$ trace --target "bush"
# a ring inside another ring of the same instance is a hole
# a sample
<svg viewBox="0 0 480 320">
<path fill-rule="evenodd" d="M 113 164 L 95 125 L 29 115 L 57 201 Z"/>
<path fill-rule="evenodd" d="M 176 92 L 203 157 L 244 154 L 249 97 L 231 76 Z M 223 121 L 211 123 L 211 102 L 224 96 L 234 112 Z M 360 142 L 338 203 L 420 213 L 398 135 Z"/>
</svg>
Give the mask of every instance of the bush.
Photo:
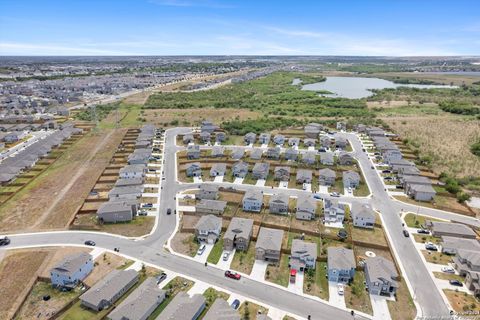
<svg viewBox="0 0 480 320">
<path fill-rule="evenodd" d="M 462 192 L 458 192 L 457 195 L 457 199 L 459 203 L 465 203 L 463 202 L 467 201 L 471 199 L 471 197 L 468 193 Z"/>
<path fill-rule="evenodd" d="M 470 150 L 473 154 L 479 157 L 480 157 L 480 139 L 479 141 L 471 145 Z"/>
</svg>

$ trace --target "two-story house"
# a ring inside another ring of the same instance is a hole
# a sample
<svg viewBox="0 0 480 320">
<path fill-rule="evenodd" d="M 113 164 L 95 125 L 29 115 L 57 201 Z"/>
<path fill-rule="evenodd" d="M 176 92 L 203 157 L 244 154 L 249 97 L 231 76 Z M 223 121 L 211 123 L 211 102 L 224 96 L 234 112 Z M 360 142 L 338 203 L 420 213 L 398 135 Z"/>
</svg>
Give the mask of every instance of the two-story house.
<svg viewBox="0 0 480 320">
<path fill-rule="evenodd" d="M 285 194 L 274 194 L 270 197 L 269 206 L 269 211 L 270 213 L 279 214 L 286 214 L 288 213 L 289 205 L 289 196 Z"/>
<path fill-rule="evenodd" d="M 247 251 L 248 247 L 253 231 L 253 219 L 247 219 L 243 218 L 233 217 L 231 220 L 223 239 L 224 240 L 223 244 L 224 250 L 232 251 L 234 249 L 241 251 Z"/>
<path fill-rule="evenodd" d="M 300 271 L 305 271 L 309 269 L 315 269 L 317 256 L 317 243 L 308 242 L 298 239 L 292 239 L 291 252 L 289 263 L 290 269 Z"/>
<path fill-rule="evenodd" d="M 309 195 L 303 195 L 298 197 L 297 201 L 296 210 L 296 218 L 300 220 L 314 220 L 317 206 L 316 200 L 311 196 Z"/>
<path fill-rule="evenodd" d="M 356 227 L 366 228 L 373 229 L 375 224 L 376 216 L 373 210 L 369 204 L 364 204 L 353 202 L 351 210 L 351 216 L 353 221 L 353 225 Z"/>
<path fill-rule="evenodd" d="M 57 287 L 64 288 L 62 287 L 70 288 L 74 288 L 77 284 L 85 279 L 90 273 L 93 269 L 93 259 L 91 255 L 87 253 L 79 253 L 67 257 L 50 270 L 50 275 L 52 286 Z"/>
<path fill-rule="evenodd" d="M 242 206 L 244 211 L 255 212 L 260 212 L 262 208 L 263 204 L 263 195 L 260 191 L 250 190 L 245 193 L 245 194 L 242 201 Z"/>
<path fill-rule="evenodd" d="M 327 265 L 328 271 L 328 280 L 333 282 L 337 282 L 348 283 L 352 280 L 355 272 L 356 264 L 354 255 L 353 250 L 348 249 L 343 247 L 328 247 L 327 251 L 328 257 Z"/>
<path fill-rule="evenodd" d="M 201 217 L 195 226 L 195 233 L 196 237 L 199 242 L 203 242 L 213 244 L 217 241 L 220 235 L 222 227 L 222 218 L 211 214 L 205 215 Z"/>
<path fill-rule="evenodd" d="M 377 257 L 367 258 L 365 261 L 364 267 L 366 282 L 366 286 L 370 294 L 377 295 L 391 295 L 395 294 L 399 284 L 399 276 L 397 271 L 393 263 L 385 258 L 380 256 L 375 256 Z"/>
<path fill-rule="evenodd" d="M 268 262 L 279 263 L 281 254 L 281 249 L 283 238 L 284 231 L 282 230 L 262 227 L 260 229 L 255 248 L 255 259 L 259 260 L 263 260 Z"/>
</svg>

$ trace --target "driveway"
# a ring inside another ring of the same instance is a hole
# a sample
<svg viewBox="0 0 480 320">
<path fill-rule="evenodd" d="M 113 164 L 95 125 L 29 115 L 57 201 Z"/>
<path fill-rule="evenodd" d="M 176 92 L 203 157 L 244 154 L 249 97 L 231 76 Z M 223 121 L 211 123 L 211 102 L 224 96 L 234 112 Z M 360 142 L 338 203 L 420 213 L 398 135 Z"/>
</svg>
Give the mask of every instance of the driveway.
<svg viewBox="0 0 480 320">
<path fill-rule="evenodd" d="M 319 191 L 317 192 L 322 193 L 328 194 L 329 193 L 328 188 L 328 186 L 319 185 Z"/>
<path fill-rule="evenodd" d="M 218 176 L 216 176 L 214 180 L 214 182 L 218 183 L 222 183 L 224 178 L 224 176 L 222 175 Z"/>
<path fill-rule="evenodd" d="M 312 186 L 311 183 L 305 183 L 304 186 L 304 190 L 310 192 L 312 191 L 311 186 Z"/>
<path fill-rule="evenodd" d="M 339 222 L 329 222 L 325 221 L 325 223 L 324 223 L 326 227 L 335 228 L 343 229 L 344 227 L 343 223 Z"/>
<path fill-rule="evenodd" d="M 293 283 L 289 282 L 288 287 L 289 290 L 298 294 L 303 294 L 303 288 L 304 276 L 304 272 L 297 272 L 296 277 L 296 279 L 295 283 Z"/>
<path fill-rule="evenodd" d="M 266 180 L 264 179 L 258 179 L 255 185 L 255 186 L 259 186 L 261 187 L 265 186 Z"/>
<path fill-rule="evenodd" d="M 255 262 L 253 266 L 252 271 L 250 275 L 255 280 L 264 282 L 265 277 L 265 273 L 268 265 L 268 262 L 261 260 L 255 260 Z"/>
<path fill-rule="evenodd" d="M 288 188 L 288 181 L 280 181 L 279 184 L 279 186 L 277 187 L 285 189 Z"/>
<path fill-rule="evenodd" d="M 338 283 L 336 282 L 329 281 L 329 303 L 340 308 L 346 308 L 345 300 L 344 299 L 344 295 L 339 295 L 338 292 L 338 286 L 337 288 Z"/>
<path fill-rule="evenodd" d="M 196 183 L 202 183 L 203 181 L 202 177 L 201 176 L 199 177 L 193 177 L 193 182 Z"/>
<path fill-rule="evenodd" d="M 195 255 L 193 259 L 199 262 L 204 263 L 207 261 L 208 256 L 213 248 L 214 245 L 212 244 L 206 244 L 206 248 L 203 253 L 202 255 Z"/>
<path fill-rule="evenodd" d="M 243 182 L 244 178 L 236 177 L 233 183 L 236 184 L 241 184 L 239 185 L 243 184 Z"/>
<path fill-rule="evenodd" d="M 236 249 L 232 250 L 234 251 L 229 251 L 225 250 L 223 251 L 220 259 L 218 263 L 217 262 L 217 267 L 222 268 L 220 269 L 228 270 L 233 259 Z M 227 261 L 224 261 L 223 259 L 223 255 L 228 252 L 230 253 L 228 258 Z"/>
<path fill-rule="evenodd" d="M 201 281 L 196 280 L 194 284 L 191 289 L 187 291 L 187 294 L 191 297 L 196 294 L 203 294 L 210 286 L 209 284 Z"/>
<path fill-rule="evenodd" d="M 371 294 L 370 297 L 373 313 L 373 319 L 376 320 L 390 320 L 391 318 L 388 307 L 387 302 L 387 298 L 382 296 L 374 295 Z"/>
</svg>

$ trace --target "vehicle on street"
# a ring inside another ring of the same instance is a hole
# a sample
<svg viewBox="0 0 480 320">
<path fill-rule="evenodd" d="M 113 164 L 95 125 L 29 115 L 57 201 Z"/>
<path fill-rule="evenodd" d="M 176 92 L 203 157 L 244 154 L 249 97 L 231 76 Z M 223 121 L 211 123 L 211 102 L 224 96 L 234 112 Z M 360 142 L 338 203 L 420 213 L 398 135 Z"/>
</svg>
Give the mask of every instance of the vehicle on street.
<svg viewBox="0 0 480 320">
<path fill-rule="evenodd" d="M 0 246 L 5 246 L 9 244 L 10 244 L 10 240 L 9 238 L 5 236 L 6 237 L 1 238 L 0 241 Z"/>
<path fill-rule="evenodd" d="M 375 167 L 373 166 L 371 166 L 371 169 L 375 169 Z"/>
<path fill-rule="evenodd" d="M 407 237 L 409 237 L 409 232 L 408 231 L 404 229 L 403 231 L 402 231 L 404 236 Z"/>
<path fill-rule="evenodd" d="M 157 280 L 157 284 L 159 284 L 166 279 L 167 275 L 165 272 L 163 272 L 155 279 Z"/>
<path fill-rule="evenodd" d="M 455 272 L 454 268 L 450 266 L 443 266 L 441 270 L 442 272 L 454 274 Z"/>
<path fill-rule="evenodd" d="M 344 285 L 342 283 L 338 283 L 337 286 L 337 290 L 339 295 L 343 296 L 344 294 Z"/>
<path fill-rule="evenodd" d="M 340 197 L 340 194 L 337 192 L 332 192 L 331 194 L 330 192 L 330 196 L 335 197 Z"/>
<path fill-rule="evenodd" d="M 463 287 L 463 283 L 457 280 L 449 280 L 450 285 L 461 287 Z"/>
<path fill-rule="evenodd" d="M 204 244 L 202 244 L 197 251 L 197 255 L 202 255 L 206 248 L 206 245 Z"/>
<path fill-rule="evenodd" d="M 88 240 L 83 243 L 86 245 L 91 246 L 95 246 L 96 244 L 95 242 L 91 240 Z"/>
<path fill-rule="evenodd" d="M 227 261 L 230 255 L 230 253 L 229 252 L 225 252 L 223 255 L 222 259 L 224 260 L 222 261 Z"/>
<path fill-rule="evenodd" d="M 166 212 L 167 215 L 170 215 L 171 213 L 171 208 L 168 208 Z"/>
<path fill-rule="evenodd" d="M 240 304 L 240 301 L 237 299 L 236 299 L 232 302 L 231 307 L 235 310 L 237 310 Z"/>
<path fill-rule="evenodd" d="M 348 187 L 347 191 L 348 189 L 348 193 L 352 193 L 352 188 L 350 187 Z"/>
<path fill-rule="evenodd" d="M 233 272 L 229 270 L 228 270 L 226 271 L 225 272 L 225 277 L 231 278 L 236 280 L 240 280 L 241 276 L 241 275 L 235 272 Z"/>
<path fill-rule="evenodd" d="M 382 173 L 391 173 L 391 170 L 382 170 Z"/>
<path fill-rule="evenodd" d="M 419 229 L 418 228 L 417 233 L 422 234 L 430 234 L 430 231 L 425 229 Z"/>
</svg>

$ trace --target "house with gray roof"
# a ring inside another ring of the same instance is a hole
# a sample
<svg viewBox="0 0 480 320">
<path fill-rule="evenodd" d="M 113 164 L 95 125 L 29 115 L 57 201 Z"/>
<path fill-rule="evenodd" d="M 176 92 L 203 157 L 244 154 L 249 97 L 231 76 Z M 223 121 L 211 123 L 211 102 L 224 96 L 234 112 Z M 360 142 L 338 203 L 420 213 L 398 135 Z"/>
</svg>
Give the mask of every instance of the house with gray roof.
<svg viewBox="0 0 480 320">
<path fill-rule="evenodd" d="M 240 162 L 235 163 L 232 168 L 233 174 L 234 177 L 245 178 L 248 172 L 248 164 L 242 161 L 238 161 Z"/>
<path fill-rule="evenodd" d="M 289 181 L 290 177 L 290 167 L 288 166 L 276 166 L 274 170 L 274 180 L 283 181 Z"/>
<path fill-rule="evenodd" d="M 291 160 L 296 161 L 298 157 L 298 150 L 291 148 L 287 148 L 285 151 L 284 156 L 286 160 Z"/>
<path fill-rule="evenodd" d="M 273 141 L 276 144 L 281 146 L 282 145 L 285 143 L 285 136 L 281 135 L 282 134 L 278 134 L 274 136 Z"/>
<path fill-rule="evenodd" d="M 269 143 L 271 138 L 271 134 L 267 133 L 261 133 L 259 136 L 259 143 L 263 144 L 267 144 Z"/>
<path fill-rule="evenodd" d="M 266 153 L 267 157 L 267 158 L 272 159 L 279 159 L 280 157 L 281 148 L 278 146 L 274 147 L 272 147 L 268 148 Z"/>
<path fill-rule="evenodd" d="M 241 320 L 241 318 L 237 311 L 232 308 L 227 301 L 221 298 L 217 298 L 211 306 L 206 314 L 202 320 Z"/>
<path fill-rule="evenodd" d="M 217 132 L 215 135 L 215 140 L 220 143 L 226 141 L 227 137 L 226 133 L 224 132 Z"/>
<path fill-rule="evenodd" d="M 315 123 L 308 123 L 304 128 L 304 133 L 306 137 L 311 138 L 318 138 L 319 135 L 321 130 L 323 129 L 323 126 L 321 124 Z"/>
<path fill-rule="evenodd" d="M 248 247 L 253 231 L 253 219 L 247 219 L 243 218 L 233 217 L 231 220 L 226 232 L 223 238 L 224 242 L 224 250 L 230 251 L 234 249 L 241 251 L 247 251 Z"/>
<path fill-rule="evenodd" d="M 305 271 L 309 269 L 315 269 L 316 265 L 317 255 L 317 243 L 308 242 L 298 239 L 292 239 L 291 252 L 289 263 L 289 268 L 294 270 L 301 271 Z"/>
<path fill-rule="evenodd" d="M 107 319 L 112 320 L 146 320 L 154 311 L 166 298 L 166 291 L 158 288 L 157 281 L 154 277 L 149 277 L 144 281 L 119 305 L 107 316 Z"/>
<path fill-rule="evenodd" d="M 332 152 L 324 152 L 320 153 L 320 160 L 321 164 L 326 165 L 334 165 L 334 153 Z"/>
<path fill-rule="evenodd" d="M 81 306 L 91 309 L 95 311 L 99 311 L 110 307 L 138 282 L 139 278 L 138 272 L 132 269 L 128 270 L 113 270 L 106 276 L 100 280 L 91 288 L 80 296 Z"/>
<path fill-rule="evenodd" d="M 480 252 L 480 244 L 478 240 L 474 239 L 464 238 L 460 238 L 448 236 L 441 236 L 441 251 L 446 254 L 455 255 L 459 249 L 473 250 Z"/>
<path fill-rule="evenodd" d="M 344 188 L 348 188 L 349 187 L 353 189 L 357 188 L 359 186 L 360 182 L 360 176 L 357 172 L 349 170 L 343 172 L 343 184 Z"/>
<path fill-rule="evenodd" d="M 347 206 L 346 204 L 341 203 L 336 199 L 330 199 L 326 198 L 324 202 L 324 221 L 327 223 L 343 223 L 345 217 L 345 213 Z"/>
<path fill-rule="evenodd" d="M 471 228 L 463 224 L 457 223 L 445 222 L 426 220 L 426 227 L 430 229 L 432 236 L 437 237 L 448 236 L 460 238 L 465 238 L 476 239 L 477 235 Z"/>
<path fill-rule="evenodd" d="M 186 164 L 186 176 L 189 177 L 200 177 L 202 174 L 201 166 L 200 162 L 192 162 L 194 163 L 190 163 Z"/>
<path fill-rule="evenodd" d="M 321 135 L 319 141 L 320 139 L 320 143 L 322 147 L 326 148 L 330 148 L 331 144 L 331 140 L 329 136 L 325 135 Z"/>
<path fill-rule="evenodd" d="M 218 127 L 218 126 L 214 124 L 211 121 L 205 120 L 203 122 L 202 120 L 201 126 L 200 128 L 201 132 L 205 132 L 212 133 L 219 128 Z"/>
<path fill-rule="evenodd" d="M 210 176 L 214 177 L 217 176 L 224 176 L 226 172 L 226 168 L 227 168 L 225 163 L 214 163 L 211 168 L 210 171 Z"/>
<path fill-rule="evenodd" d="M 313 170 L 303 169 L 297 169 L 296 178 L 296 182 L 299 183 L 311 183 L 312 181 Z"/>
<path fill-rule="evenodd" d="M 377 256 L 375 257 L 365 259 L 364 267 L 366 282 L 366 286 L 370 294 L 377 295 L 394 295 L 399 285 L 399 276 L 394 264 L 390 261 L 381 256 Z"/>
<path fill-rule="evenodd" d="M 328 280 L 334 282 L 349 283 L 353 279 L 355 271 L 356 265 L 354 254 L 353 250 L 342 247 L 328 247 L 327 251 L 328 257 L 327 263 L 328 273 Z"/>
<path fill-rule="evenodd" d="M 256 162 L 254 166 L 252 172 L 253 177 L 257 179 L 267 179 L 267 177 L 269 173 L 269 168 L 270 164 L 266 162 Z"/>
<path fill-rule="evenodd" d="M 199 242 L 204 242 L 210 244 L 214 244 L 218 239 L 220 235 L 222 227 L 222 218 L 211 214 L 207 215 L 203 215 L 195 225 L 195 233 L 196 237 Z"/>
<path fill-rule="evenodd" d="M 476 272 L 480 272 L 480 252 L 468 249 L 458 249 L 456 255 L 453 259 L 453 265 L 455 269 L 459 274 L 461 276 L 466 276 L 468 272 L 472 271 Z"/>
<path fill-rule="evenodd" d="M 279 263 L 281 254 L 281 249 L 283 238 L 284 231 L 283 230 L 261 227 L 259 232 L 255 248 L 255 259 L 259 260 L 263 260 L 268 262 Z"/>
<path fill-rule="evenodd" d="M 286 214 L 288 213 L 289 205 L 289 196 L 285 194 L 274 194 L 270 197 L 269 204 L 269 211 L 270 213 L 279 214 Z"/>
<path fill-rule="evenodd" d="M 245 193 L 245 194 L 242 201 L 242 206 L 244 211 L 255 212 L 260 212 L 262 208 L 263 204 L 263 195 L 260 191 L 250 190 Z"/>
<path fill-rule="evenodd" d="M 242 159 L 245 153 L 245 150 L 242 148 L 234 148 L 231 154 L 231 158 L 235 160 L 238 160 Z"/>
<path fill-rule="evenodd" d="M 288 145 L 293 147 L 294 146 L 299 146 L 300 142 L 300 138 L 294 137 L 292 137 L 288 139 Z"/>
<path fill-rule="evenodd" d="M 132 165 L 127 165 L 121 169 L 120 169 L 119 173 L 119 177 L 123 179 L 140 178 L 146 177 L 145 176 L 147 170 L 147 166 L 144 164 L 134 164 Z"/>
<path fill-rule="evenodd" d="M 204 131 L 200 133 L 200 139 L 204 142 L 209 142 L 211 139 L 211 133 L 209 132 Z"/>
<path fill-rule="evenodd" d="M 222 146 L 214 146 L 212 147 L 211 156 L 214 157 L 223 157 L 224 155 L 225 148 Z"/>
<path fill-rule="evenodd" d="M 260 148 L 255 148 L 251 150 L 250 155 L 250 159 L 255 160 L 259 160 L 261 159 L 263 154 L 263 150 Z"/>
<path fill-rule="evenodd" d="M 324 168 L 326 169 L 320 169 L 319 172 L 319 185 L 326 186 L 331 186 L 335 184 L 336 177 L 336 173 L 335 171 L 328 168 Z"/>
<path fill-rule="evenodd" d="M 373 229 L 375 224 L 376 216 L 373 210 L 369 204 L 362 204 L 357 202 L 353 202 L 351 210 L 351 216 L 353 221 L 353 225 L 356 227 L 366 228 Z"/>
<path fill-rule="evenodd" d="M 140 198 L 141 197 L 144 190 L 144 189 L 143 185 L 130 185 L 126 186 L 116 186 L 111 189 L 108 194 L 108 198 L 111 200 L 136 199 Z"/>
<path fill-rule="evenodd" d="M 226 208 L 228 202 L 224 201 L 216 200 L 203 199 L 195 205 L 196 212 L 206 214 L 212 214 L 219 215 L 223 214 Z"/>
<path fill-rule="evenodd" d="M 53 287 L 64 287 L 73 288 L 77 286 L 79 282 L 83 281 L 90 273 L 93 269 L 93 259 L 91 255 L 87 253 L 82 252 L 68 256 L 50 270 L 50 275 L 51 283 Z"/>
<path fill-rule="evenodd" d="M 198 145 L 193 145 L 191 144 L 187 146 L 187 159 L 199 159 L 200 157 L 200 146 Z"/>
<path fill-rule="evenodd" d="M 315 215 L 317 207 L 317 203 L 315 199 L 310 195 L 303 195 L 298 197 L 296 207 L 296 218 L 300 220 L 313 220 L 315 217 Z"/>
<path fill-rule="evenodd" d="M 314 165 L 316 162 L 316 152 L 314 151 L 308 151 L 302 155 L 302 162 L 308 165 Z"/>
<path fill-rule="evenodd" d="M 125 222 L 130 221 L 136 216 L 137 212 L 138 204 L 137 200 L 126 199 L 118 201 L 109 201 L 101 204 L 97 211 L 97 218 L 101 221 L 106 223 L 110 223 Z"/>
<path fill-rule="evenodd" d="M 336 135 L 335 138 L 335 145 L 337 148 L 344 149 L 346 148 L 348 142 L 347 141 L 344 137 Z"/>
<path fill-rule="evenodd" d="M 433 188 L 431 184 L 409 184 L 407 189 L 406 190 L 407 194 L 414 199 L 418 201 L 432 201 L 436 194 L 436 190 Z"/>
<path fill-rule="evenodd" d="M 196 195 L 196 199 L 203 199 L 216 200 L 219 196 L 219 187 L 215 185 L 209 184 L 203 184 L 201 185 L 200 186 L 200 190 Z"/>
<path fill-rule="evenodd" d="M 195 294 L 190 297 L 185 291 L 180 291 L 165 308 L 155 320 L 169 320 L 190 319 L 195 320 L 199 317 L 206 306 L 206 302 L 205 297 L 201 294 Z"/>
<path fill-rule="evenodd" d="M 355 162 L 355 160 L 351 154 L 343 151 L 339 153 L 338 157 L 338 161 L 340 165 L 353 165 Z"/>
<path fill-rule="evenodd" d="M 247 144 L 254 144 L 256 140 L 256 134 L 252 132 L 247 133 L 244 137 L 244 142 Z"/>
<path fill-rule="evenodd" d="M 317 140 L 312 138 L 307 138 L 305 139 L 304 140 L 304 145 L 307 147 L 315 147 Z"/>
</svg>

